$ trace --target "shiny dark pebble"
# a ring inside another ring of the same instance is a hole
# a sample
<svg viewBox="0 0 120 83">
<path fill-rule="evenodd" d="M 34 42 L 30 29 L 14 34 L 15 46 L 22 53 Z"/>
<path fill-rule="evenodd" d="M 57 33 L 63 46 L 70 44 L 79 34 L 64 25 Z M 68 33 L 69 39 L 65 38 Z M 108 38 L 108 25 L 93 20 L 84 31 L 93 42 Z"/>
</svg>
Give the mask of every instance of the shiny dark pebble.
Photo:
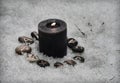
<svg viewBox="0 0 120 83">
<path fill-rule="evenodd" d="M 38 56 L 34 54 L 28 53 L 26 59 L 27 60 L 32 63 L 33 62 L 35 62 L 39 60 L 39 57 Z"/>
<path fill-rule="evenodd" d="M 31 32 L 31 34 L 32 38 L 36 38 L 34 39 L 39 40 L 39 37 L 37 32 L 35 31 Z"/>
<path fill-rule="evenodd" d="M 77 60 L 81 62 L 81 63 L 85 62 L 85 59 L 83 57 L 79 56 L 72 57 L 74 58 L 72 59 Z"/>
<path fill-rule="evenodd" d="M 78 41 L 73 38 L 69 38 L 67 41 L 67 44 L 69 48 L 73 48 L 73 47 L 77 46 L 78 42 Z"/>
<path fill-rule="evenodd" d="M 50 66 L 49 62 L 44 60 L 39 60 L 37 61 L 37 65 L 39 65 L 41 67 L 45 67 Z"/>
<path fill-rule="evenodd" d="M 64 65 L 60 62 L 56 62 L 55 64 L 54 62 L 54 67 L 58 68 L 59 67 L 63 66 Z"/>
<path fill-rule="evenodd" d="M 67 60 L 63 62 L 67 64 L 69 65 L 72 65 L 73 66 L 77 64 L 74 60 Z"/>
<path fill-rule="evenodd" d="M 30 46 L 26 45 L 21 45 L 15 48 L 15 52 L 19 55 L 22 55 L 24 53 L 31 53 L 32 50 Z"/>
<path fill-rule="evenodd" d="M 76 46 L 72 48 L 73 53 L 74 52 L 83 53 L 84 51 L 84 47 L 80 46 Z"/>
<path fill-rule="evenodd" d="M 31 44 L 34 43 L 34 40 L 31 38 L 24 36 L 22 36 L 18 38 L 18 41 L 21 43 Z"/>
</svg>

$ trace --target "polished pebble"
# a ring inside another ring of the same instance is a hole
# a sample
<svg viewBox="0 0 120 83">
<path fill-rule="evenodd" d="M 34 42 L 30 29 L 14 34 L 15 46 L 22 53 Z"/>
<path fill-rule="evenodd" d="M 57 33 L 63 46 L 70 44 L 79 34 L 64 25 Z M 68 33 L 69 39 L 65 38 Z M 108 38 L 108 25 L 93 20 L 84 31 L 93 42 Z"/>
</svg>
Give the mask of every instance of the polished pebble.
<svg viewBox="0 0 120 83">
<path fill-rule="evenodd" d="M 31 34 L 32 38 L 36 38 L 34 39 L 39 40 L 39 37 L 37 32 L 35 31 L 31 32 Z"/>
<path fill-rule="evenodd" d="M 72 65 L 73 66 L 77 64 L 74 60 L 67 60 L 63 62 L 67 64 L 69 65 Z"/>
<path fill-rule="evenodd" d="M 80 46 L 76 46 L 72 48 L 72 51 L 75 52 L 83 53 L 84 51 L 84 47 Z"/>
<path fill-rule="evenodd" d="M 30 53 L 30 55 L 28 52 L 26 59 L 30 62 L 35 62 L 39 60 L 39 57 L 35 55 Z"/>
<path fill-rule="evenodd" d="M 31 53 L 32 50 L 30 46 L 26 45 L 21 45 L 15 48 L 15 52 L 19 55 L 22 55 L 24 53 Z"/>
<path fill-rule="evenodd" d="M 79 56 L 76 56 L 72 58 L 75 60 L 79 60 L 82 64 L 85 60 L 83 57 Z"/>
<path fill-rule="evenodd" d="M 31 38 L 24 36 L 22 36 L 18 38 L 18 41 L 22 43 L 29 44 L 35 43 L 33 42 L 35 41 Z"/>
<path fill-rule="evenodd" d="M 74 39 L 74 38 L 70 38 L 67 40 L 67 44 L 69 48 L 73 48 L 73 47 L 77 46 L 78 43 L 77 40 Z"/>
<path fill-rule="evenodd" d="M 56 62 L 55 64 L 54 62 L 54 67 L 58 68 L 59 67 L 63 66 L 64 65 L 60 62 Z"/>
<path fill-rule="evenodd" d="M 39 60 L 37 61 L 37 65 L 39 65 L 41 67 L 45 67 L 50 66 L 49 62 L 44 60 Z"/>
</svg>

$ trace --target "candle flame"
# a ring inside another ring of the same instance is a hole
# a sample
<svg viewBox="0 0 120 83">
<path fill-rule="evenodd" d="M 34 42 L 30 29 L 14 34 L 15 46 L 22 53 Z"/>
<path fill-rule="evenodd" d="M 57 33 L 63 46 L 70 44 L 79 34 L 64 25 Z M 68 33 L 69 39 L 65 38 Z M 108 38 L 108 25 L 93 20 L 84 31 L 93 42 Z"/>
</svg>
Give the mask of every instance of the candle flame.
<svg viewBox="0 0 120 83">
<path fill-rule="evenodd" d="M 51 25 L 53 28 L 56 24 L 56 22 L 52 22 L 54 23 L 51 23 Z"/>
</svg>

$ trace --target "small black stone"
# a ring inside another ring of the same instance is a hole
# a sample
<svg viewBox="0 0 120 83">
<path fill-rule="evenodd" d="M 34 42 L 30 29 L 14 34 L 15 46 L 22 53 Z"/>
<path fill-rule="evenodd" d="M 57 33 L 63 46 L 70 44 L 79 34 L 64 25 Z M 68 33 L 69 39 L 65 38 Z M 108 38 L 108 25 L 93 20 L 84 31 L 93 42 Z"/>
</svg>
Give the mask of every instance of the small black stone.
<svg viewBox="0 0 120 83">
<path fill-rule="evenodd" d="M 84 51 L 84 47 L 80 46 L 76 46 L 72 48 L 73 53 L 74 52 L 83 53 Z"/>
<path fill-rule="evenodd" d="M 39 57 L 37 55 L 30 53 L 28 53 L 26 59 L 27 60 L 31 63 L 35 62 L 39 60 Z"/>
<path fill-rule="evenodd" d="M 35 31 L 31 32 L 31 34 L 32 38 L 36 38 L 34 39 L 39 40 L 39 37 L 37 32 Z"/>
<path fill-rule="evenodd" d="M 79 60 L 82 64 L 85 60 L 83 57 L 79 56 L 76 56 L 72 58 L 75 60 Z"/>
<path fill-rule="evenodd" d="M 102 25 L 106 24 L 104 23 L 103 21 Z"/>
<path fill-rule="evenodd" d="M 67 40 L 67 44 L 69 48 L 74 48 L 72 47 L 77 46 L 78 43 L 77 40 L 74 39 L 74 38 L 70 38 Z"/>
<path fill-rule="evenodd" d="M 89 22 L 88 21 L 88 26 L 92 26 L 93 25 Z"/>
<path fill-rule="evenodd" d="M 60 62 L 56 62 L 55 64 L 54 62 L 54 67 L 58 68 L 59 67 L 63 66 L 64 65 Z"/>
<path fill-rule="evenodd" d="M 72 65 L 73 66 L 77 64 L 74 60 L 67 60 L 63 62 L 67 64 L 69 65 Z"/>
<path fill-rule="evenodd" d="M 15 49 L 15 52 L 19 55 L 23 55 L 23 53 L 31 53 L 32 49 L 30 46 L 26 45 L 19 45 L 21 46 L 17 46 Z"/>
<path fill-rule="evenodd" d="M 41 66 L 39 67 L 44 67 L 44 68 L 48 66 L 50 66 L 49 62 L 44 60 L 38 60 L 37 63 L 37 65 Z"/>
</svg>

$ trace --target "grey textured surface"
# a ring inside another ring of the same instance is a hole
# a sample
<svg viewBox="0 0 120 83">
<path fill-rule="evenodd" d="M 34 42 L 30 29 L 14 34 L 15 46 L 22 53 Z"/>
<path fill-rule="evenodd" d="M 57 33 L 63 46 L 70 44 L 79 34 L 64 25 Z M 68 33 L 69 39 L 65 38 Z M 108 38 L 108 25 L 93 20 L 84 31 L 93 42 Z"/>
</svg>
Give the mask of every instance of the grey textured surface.
<svg viewBox="0 0 120 83">
<path fill-rule="evenodd" d="M 0 83 L 120 83 L 120 47 L 119 48 L 120 42 L 120 27 L 120 4 L 119 0 L 0 0 Z M 33 52 L 41 58 L 49 61 L 51 65 L 50 67 L 46 68 L 45 69 L 40 67 L 35 64 L 31 64 L 25 60 L 26 55 L 22 56 L 19 56 L 15 54 L 14 50 L 16 46 L 20 45 L 20 44 L 17 40 L 18 37 L 23 35 L 30 36 L 30 32 L 37 30 L 37 26 L 39 22 L 49 18 L 56 18 L 61 19 L 67 22 L 68 28 L 68 37 L 72 37 L 76 38 L 79 42 L 79 45 L 81 45 L 85 47 L 85 52 L 80 56 L 84 56 L 86 60 L 85 63 L 81 63 L 77 62 L 77 65 L 74 67 L 65 65 L 63 68 L 59 68 L 57 69 L 53 67 L 53 63 L 57 61 L 63 62 L 64 60 L 69 59 L 76 55 L 81 55 L 79 54 L 72 53 L 72 51 L 68 49 L 68 53 L 67 56 L 62 59 L 54 59 L 51 57 L 47 57 L 38 52 L 38 42 L 36 42 L 30 46 L 33 48 Z M 86 34 L 84 37 L 81 33 L 80 30 Z"/>
</svg>

